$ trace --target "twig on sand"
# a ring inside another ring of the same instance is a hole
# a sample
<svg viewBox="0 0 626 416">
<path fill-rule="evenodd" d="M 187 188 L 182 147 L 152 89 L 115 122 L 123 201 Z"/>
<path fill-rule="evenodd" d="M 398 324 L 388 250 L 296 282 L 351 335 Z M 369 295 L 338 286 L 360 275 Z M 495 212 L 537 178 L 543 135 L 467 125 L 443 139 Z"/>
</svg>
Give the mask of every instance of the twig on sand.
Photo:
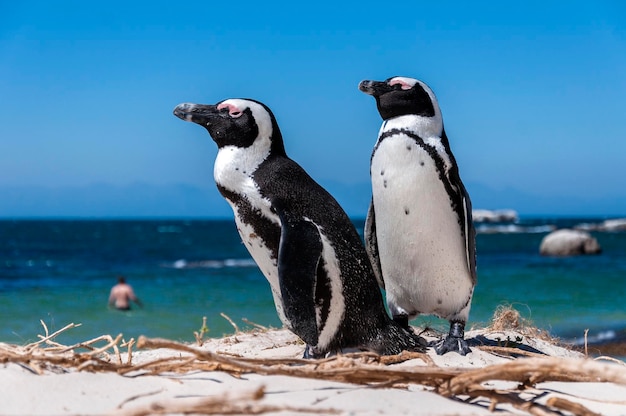
<svg viewBox="0 0 626 416">
<path fill-rule="evenodd" d="M 81 324 L 77 324 L 71 323 L 50 335 L 47 327 L 44 321 L 40 319 L 40 322 L 44 329 L 45 336 L 39 335 L 40 340 L 36 342 L 27 345 L 25 348 L 30 349 L 38 347 L 42 344 L 47 343 L 45 344 L 58 346 L 62 345 L 52 341 L 55 337 L 64 332 L 70 329 L 81 326 Z"/>
<path fill-rule="evenodd" d="M 268 331 L 271 329 L 267 327 L 253 322 L 249 320 L 246 318 L 241 318 L 241 320 L 245 323 L 263 331 Z"/>
<path fill-rule="evenodd" d="M 541 382 L 554 381 L 579 382 L 611 382 L 626 385 L 626 371 L 622 368 L 607 364 L 600 363 L 587 359 L 578 359 L 555 357 L 529 358 L 491 365 L 483 368 L 471 370 L 456 376 L 448 383 L 440 387 L 440 393 L 444 395 L 457 395 L 468 391 L 473 386 L 493 380 L 510 381 L 518 382 L 525 386 L 531 386 Z"/>
<path fill-rule="evenodd" d="M 194 336 L 198 345 L 198 346 L 202 346 L 204 342 L 204 335 L 209 332 L 209 331 L 208 327 L 206 323 L 207 322 L 207 318 L 205 315 L 202 320 L 202 325 L 199 331 L 194 331 Z"/>
<path fill-rule="evenodd" d="M 121 347 L 127 347 L 128 349 L 127 360 L 127 364 L 130 365 L 132 364 L 132 348 L 135 344 L 136 342 L 134 338 L 131 338 L 129 341 L 124 344 L 121 345 Z M 121 356 L 119 356 L 118 359 L 118 364 L 122 364 Z"/>
<path fill-rule="evenodd" d="M 622 366 L 626 366 L 626 362 L 623 361 L 612 357 L 606 356 L 599 356 L 594 358 L 594 361 L 607 361 L 612 362 L 616 364 L 618 364 Z"/>
<path fill-rule="evenodd" d="M 600 414 L 591 411 L 585 407 L 578 403 L 570 401 L 564 398 L 560 397 L 550 397 L 547 401 L 546 405 L 567 411 L 571 412 L 575 415 L 588 416 L 601 416 Z"/>
<path fill-rule="evenodd" d="M 481 350 L 496 355 L 507 357 L 519 356 L 538 357 L 542 357 L 546 355 L 539 353 L 531 351 L 526 351 L 519 348 L 512 347 L 492 346 L 482 345 L 477 347 Z"/>
<path fill-rule="evenodd" d="M 225 319 L 232 325 L 235 330 L 236 335 L 237 334 L 241 333 L 240 329 L 239 328 L 236 324 L 229 316 L 222 312 L 219 314 Z"/>
</svg>

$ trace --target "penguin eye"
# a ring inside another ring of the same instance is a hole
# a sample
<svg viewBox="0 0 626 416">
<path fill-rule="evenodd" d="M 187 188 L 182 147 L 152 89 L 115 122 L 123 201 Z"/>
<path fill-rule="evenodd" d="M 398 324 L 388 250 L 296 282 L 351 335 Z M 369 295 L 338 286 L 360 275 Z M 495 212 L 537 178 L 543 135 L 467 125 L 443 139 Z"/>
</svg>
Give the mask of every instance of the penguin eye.
<svg viewBox="0 0 626 416">
<path fill-rule="evenodd" d="M 232 118 L 236 118 L 240 117 L 243 113 L 242 112 L 237 110 L 238 111 L 234 111 L 230 112 L 229 113 Z"/>
</svg>

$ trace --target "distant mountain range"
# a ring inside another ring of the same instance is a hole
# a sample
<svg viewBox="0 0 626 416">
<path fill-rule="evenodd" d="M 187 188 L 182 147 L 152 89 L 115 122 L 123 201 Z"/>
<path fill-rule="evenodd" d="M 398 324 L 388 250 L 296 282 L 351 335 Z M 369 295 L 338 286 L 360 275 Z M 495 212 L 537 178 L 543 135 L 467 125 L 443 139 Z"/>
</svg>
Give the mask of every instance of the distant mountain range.
<svg viewBox="0 0 626 416">
<path fill-rule="evenodd" d="M 138 183 L 133 185 L 119 186 L 104 184 L 96 184 L 88 186 L 52 188 L 44 187 L 0 187 L 0 217 L 11 218 L 48 217 L 204 217 L 231 218 L 233 212 L 214 187 L 203 188 L 189 185 L 155 185 Z M 496 190 L 481 184 L 467 183 L 474 209 L 513 209 L 523 216 L 574 216 L 617 217 L 626 215 L 626 196 L 610 198 L 592 199 L 582 197 L 570 198 L 557 195 L 540 197 L 512 189 Z M 322 184 L 335 197 L 351 217 L 365 217 L 371 196 L 370 183 L 352 185 L 333 182 Z"/>
<path fill-rule="evenodd" d="M 96 184 L 88 186 L 52 188 L 42 187 L 0 187 L 0 217 L 174 217 L 228 217 L 232 214 L 228 204 L 221 198 L 216 189 L 207 189 L 186 185 L 154 185 L 138 183 L 126 186 L 117 186 L 106 184 Z"/>
<path fill-rule="evenodd" d="M 495 189 L 479 183 L 467 183 L 466 186 L 471 198 L 473 209 L 511 209 L 516 211 L 522 216 L 539 216 L 543 217 L 558 216 L 583 217 L 626 217 L 626 194 L 622 192 L 621 196 L 592 199 L 582 195 L 578 197 L 569 197 L 560 195 L 540 196 L 513 189 Z M 333 194 L 351 216 L 365 216 L 371 197 L 371 185 L 367 183 L 352 186 L 338 183 L 330 183 L 325 185 L 329 191 Z"/>
</svg>

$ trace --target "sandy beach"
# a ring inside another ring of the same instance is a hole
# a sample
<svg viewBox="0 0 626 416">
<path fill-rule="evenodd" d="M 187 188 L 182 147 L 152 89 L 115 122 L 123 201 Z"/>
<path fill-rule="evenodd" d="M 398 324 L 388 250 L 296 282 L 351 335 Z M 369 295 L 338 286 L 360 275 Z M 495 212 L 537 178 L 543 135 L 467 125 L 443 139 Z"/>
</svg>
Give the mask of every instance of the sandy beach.
<svg viewBox="0 0 626 416">
<path fill-rule="evenodd" d="M 136 415 L 159 414 L 256 414 L 279 415 L 295 414 L 382 415 L 462 415 L 503 414 L 583 414 L 626 415 L 626 365 L 616 360 L 591 360 L 584 355 L 521 331 L 482 329 L 467 332 L 473 352 L 464 357 L 454 353 L 438 357 L 430 347 L 426 353 L 407 353 L 391 357 L 382 357 L 365 353 L 344 354 L 323 360 L 301 360 L 304 345 L 296 336 L 284 329 L 259 329 L 222 338 L 203 340 L 203 344 L 181 344 L 166 340 L 141 338 L 130 347 L 120 338 L 105 337 L 86 346 L 69 348 L 54 343 L 53 338 L 26 346 L 0 344 L 0 354 L 3 364 L 0 368 L 1 415 Z M 425 340 L 434 339 L 433 334 L 423 333 Z"/>
</svg>

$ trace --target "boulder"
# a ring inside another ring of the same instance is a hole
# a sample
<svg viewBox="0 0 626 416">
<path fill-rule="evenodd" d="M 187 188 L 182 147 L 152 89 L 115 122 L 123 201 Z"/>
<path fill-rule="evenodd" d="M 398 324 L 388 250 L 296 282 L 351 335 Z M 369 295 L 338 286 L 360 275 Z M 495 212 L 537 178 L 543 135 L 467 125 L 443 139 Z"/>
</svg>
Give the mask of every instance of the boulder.
<svg viewBox="0 0 626 416">
<path fill-rule="evenodd" d="M 579 230 L 565 229 L 561 229 L 552 232 L 544 237 L 540 245 L 540 254 L 546 256 L 570 256 L 592 254 L 600 254 L 601 248 L 597 240 L 587 232 Z"/>
</svg>

